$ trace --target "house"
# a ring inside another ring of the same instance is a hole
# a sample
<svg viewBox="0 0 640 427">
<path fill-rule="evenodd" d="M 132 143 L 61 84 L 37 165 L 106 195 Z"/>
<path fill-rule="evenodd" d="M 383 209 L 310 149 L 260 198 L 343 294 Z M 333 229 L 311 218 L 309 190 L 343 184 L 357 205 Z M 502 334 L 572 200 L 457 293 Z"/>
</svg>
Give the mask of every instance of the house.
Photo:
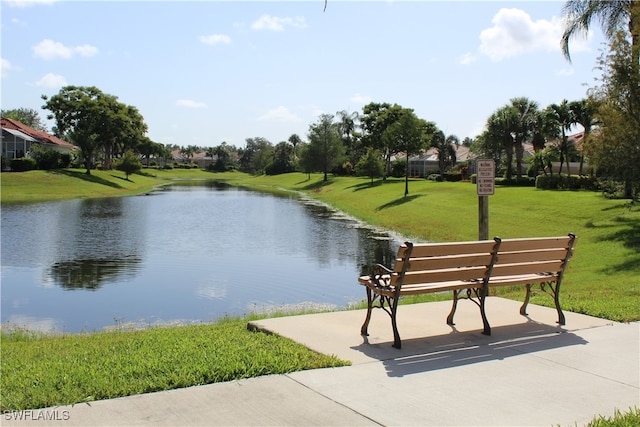
<svg viewBox="0 0 640 427">
<path fill-rule="evenodd" d="M 45 148 L 57 151 L 61 153 L 69 153 L 76 150 L 76 146 L 45 132 L 34 129 L 16 120 L 4 117 L 0 119 L 0 123 L 2 130 L 2 155 L 9 159 L 27 157 L 33 143 L 38 144 Z"/>
<path fill-rule="evenodd" d="M 190 164 L 196 163 L 198 167 L 202 169 L 206 169 L 217 160 L 217 156 L 211 157 L 206 151 L 201 151 L 194 153 L 189 157 L 182 154 L 180 149 L 174 149 L 171 153 L 174 161 L 177 165 Z"/>
<path fill-rule="evenodd" d="M 434 148 L 431 148 L 418 155 L 412 156 L 409 159 L 409 175 L 416 177 L 425 177 L 429 174 L 439 170 L 438 150 Z M 456 153 L 456 164 L 468 162 L 476 157 L 475 153 L 471 153 L 468 147 L 460 145 L 455 145 Z"/>
</svg>

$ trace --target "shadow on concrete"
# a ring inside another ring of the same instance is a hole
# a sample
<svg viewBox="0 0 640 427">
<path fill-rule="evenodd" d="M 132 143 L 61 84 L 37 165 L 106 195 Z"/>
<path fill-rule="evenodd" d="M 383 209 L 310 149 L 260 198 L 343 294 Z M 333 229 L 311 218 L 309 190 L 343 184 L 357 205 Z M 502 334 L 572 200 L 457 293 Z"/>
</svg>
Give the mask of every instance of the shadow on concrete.
<svg viewBox="0 0 640 427">
<path fill-rule="evenodd" d="M 570 346 L 584 345 L 589 342 L 571 332 L 564 331 L 559 325 L 555 327 L 530 320 L 524 324 L 496 327 L 492 328 L 492 336 L 481 335 L 481 330 L 458 332 L 453 326 L 451 334 L 404 340 L 397 356 L 382 361 L 389 377 L 402 377 L 407 375 L 451 368 L 490 361 L 501 360 L 515 356 Z M 363 338 L 365 342 L 351 349 L 361 352 L 374 359 L 388 357 L 391 343 L 368 344 L 367 336 Z"/>
</svg>

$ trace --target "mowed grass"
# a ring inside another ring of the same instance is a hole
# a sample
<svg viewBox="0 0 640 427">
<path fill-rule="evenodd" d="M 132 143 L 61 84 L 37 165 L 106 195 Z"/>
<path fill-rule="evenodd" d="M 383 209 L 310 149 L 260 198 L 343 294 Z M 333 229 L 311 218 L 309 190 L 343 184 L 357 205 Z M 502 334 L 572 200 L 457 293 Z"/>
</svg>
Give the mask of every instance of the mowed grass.
<svg viewBox="0 0 640 427">
<path fill-rule="evenodd" d="M 215 324 L 128 332 L 104 332 L 82 335 L 42 336 L 26 331 L 8 334 L 3 330 L 0 346 L 2 364 L 0 407 L 3 411 L 60 405 L 275 373 L 340 365 L 346 363 L 331 357 L 318 355 L 287 339 L 246 331 L 246 319 L 227 319 Z M 478 239 L 478 199 L 474 185 L 467 183 L 440 183 L 423 180 L 412 180 L 405 198 L 403 180 L 376 181 L 372 186 L 366 178 L 342 177 L 323 182 L 321 175 L 294 174 L 255 177 L 239 173 L 214 174 L 202 171 L 177 169 L 166 171 L 148 170 L 125 181 L 118 171 L 94 171 L 91 178 L 83 177 L 83 171 L 5 173 L 1 175 L 2 203 L 57 200 L 84 197 L 118 196 L 145 193 L 157 186 L 181 180 L 219 180 L 263 191 L 277 192 L 293 190 L 305 193 L 370 224 L 398 232 L 410 239 L 425 241 L 457 241 Z M 594 192 L 541 191 L 530 188 L 497 187 L 495 195 L 489 197 L 490 235 L 505 238 L 562 235 L 572 232 L 578 236 L 578 243 L 563 284 L 561 299 L 563 309 L 623 322 L 640 320 L 640 208 L 622 200 L 609 200 Z M 639 420 L 637 409 L 610 424 L 608 420 L 595 420 L 594 425 L 625 425 Z M 501 291 L 501 296 L 518 299 L 524 297 L 521 287 Z M 552 306 L 551 298 L 540 293 L 532 298 L 533 303 Z"/>
<path fill-rule="evenodd" d="M 640 206 L 631 206 L 627 200 L 610 200 L 595 192 L 573 191 L 545 191 L 527 187 L 498 187 L 493 196 L 489 196 L 489 235 L 507 238 L 566 235 L 571 232 L 578 236 L 576 247 L 562 286 L 561 301 L 564 309 L 622 322 L 640 320 Z M 409 184 L 409 195 L 404 197 L 404 180 L 391 178 L 387 182 L 375 181 L 372 186 L 367 178 L 334 178 L 325 183 L 320 175 L 290 174 L 286 176 L 267 176 L 233 179 L 237 184 L 255 188 L 285 188 L 304 192 L 370 224 L 396 231 L 409 239 L 439 242 L 473 240 L 478 239 L 478 199 L 475 186 L 464 182 L 455 183 L 412 180 Z M 501 296 L 518 299 L 523 297 L 522 287 L 498 290 Z M 539 291 L 532 299 L 533 303 L 552 307 L 552 299 Z"/>
<path fill-rule="evenodd" d="M 10 335 L 3 331 L 1 344 L 2 372 L 0 379 L 0 411 L 12 411 L 78 403 L 178 388 L 309 369 L 349 365 L 332 356 L 318 354 L 295 342 L 273 335 L 248 331 L 246 319 L 222 319 L 214 324 L 149 329 L 140 331 L 118 331 L 56 336 L 40 335 L 34 332 L 14 330 Z"/>
</svg>

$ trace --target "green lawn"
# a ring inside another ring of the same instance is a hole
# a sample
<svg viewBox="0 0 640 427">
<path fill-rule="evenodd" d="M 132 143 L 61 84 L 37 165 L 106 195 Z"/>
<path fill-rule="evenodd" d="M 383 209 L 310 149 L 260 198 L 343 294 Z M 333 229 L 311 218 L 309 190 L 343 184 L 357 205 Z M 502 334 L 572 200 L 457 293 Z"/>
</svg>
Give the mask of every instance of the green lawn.
<svg viewBox="0 0 640 427">
<path fill-rule="evenodd" d="M 164 328 L 153 328 L 141 331 L 117 331 L 49 336 L 16 330 L 9 334 L 3 331 L 1 344 L 2 374 L 0 378 L 0 412 L 12 411 L 78 403 L 266 375 L 350 364 L 334 357 L 318 354 L 295 342 L 272 335 L 247 331 L 247 319 L 224 319 L 214 324 Z"/>
<path fill-rule="evenodd" d="M 10 334 L 3 330 L 0 343 L 2 374 L 0 378 L 0 409 L 4 411 L 66 404 L 260 375 L 344 364 L 335 358 L 320 356 L 286 339 L 246 331 L 246 319 L 228 319 L 212 325 L 152 329 L 134 332 L 105 332 L 86 335 L 42 336 L 26 331 Z M 303 192 L 373 225 L 396 231 L 410 239 L 437 241 L 475 240 L 478 235 L 478 203 L 474 185 L 467 183 L 440 183 L 423 180 L 410 181 L 409 197 L 403 197 L 404 181 L 395 179 L 370 185 L 369 179 L 346 177 L 334 178 L 325 183 L 320 175 L 293 174 L 255 177 L 239 173 L 214 174 L 198 170 L 175 169 L 167 171 L 147 170 L 124 181 L 124 173 L 94 170 L 89 178 L 80 170 L 49 172 L 1 173 L 1 203 L 14 203 L 139 194 L 178 180 L 216 179 L 262 191 L 278 192 L 291 190 Z M 505 238 L 562 235 L 572 232 L 578 236 L 578 243 L 563 284 L 561 300 L 564 309 L 623 322 L 640 320 L 640 208 L 621 200 L 609 200 L 593 192 L 541 191 L 531 188 L 497 187 L 495 196 L 490 196 L 490 234 Z M 640 418 L 638 411 L 633 409 L 615 420 L 595 419 L 593 425 L 634 425 Z M 502 296 L 521 299 L 524 291 L 520 287 L 505 290 Z M 551 299 L 544 295 L 535 295 L 531 303 L 551 306 Z"/>
<path fill-rule="evenodd" d="M 489 235 L 507 238 L 564 235 L 571 232 L 578 236 L 575 253 L 565 277 L 561 294 L 563 309 L 619 321 L 640 320 L 640 206 L 630 206 L 628 201 L 606 199 L 599 193 L 579 191 L 543 191 L 528 187 L 497 187 L 494 195 L 489 197 Z M 397 179 L 369 184 L 369 179 L 355 178 L 335 178 L 324 184 L 319 175 L 313 175 L 309 181 L 305 174 L 292 174 L 285 176 L 236 178 L 231 181 L 257 189 L 282 187 L 304 192 L 368 223 L 399 232 L 407 238 L 434 241 L 450 241 L 473 240 L 478 239 L 478 199 L 474 185 L 462 182 L 453 183 L 418 180 L 410 182 L 408 197 L 404 198 L 404 181 Z M 519 299 L 523 296 L 522 287 L 500 291 L 503 296 Z M 531 299 L 533 303 L 551 306 L 551 300 L 545 295 L 538 295 Z"/>
</svg>

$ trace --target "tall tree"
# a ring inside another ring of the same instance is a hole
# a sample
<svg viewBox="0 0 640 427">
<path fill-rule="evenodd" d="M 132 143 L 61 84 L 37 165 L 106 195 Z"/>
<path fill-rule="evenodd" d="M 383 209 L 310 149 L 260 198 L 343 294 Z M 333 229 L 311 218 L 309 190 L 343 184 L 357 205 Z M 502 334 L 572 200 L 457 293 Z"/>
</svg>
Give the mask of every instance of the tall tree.
<svg viewBox="0 0 640 427">
<path fill-rule="evenodd" d="M 272 161 L 265 169 L 265 173 L 268 175 L 272 175 L 292 172 L 294 169 L 294 163 L 293 146 L 286 141 L 282 141 L 274 147 Z"/>
<path fill-rule="evenodd" d="M 438 130 L 433 135 L 431 139 L 431 146 L 437 150 L 438 154 L 438 158 L 439 170 L 441 178 L 444 179 L 444 174 L 448 165 L 450 167 L 456 164 L 456 150 L 455 146 L 459 145 L 459 140 L 457 136 L 453 135 L 445 136 L 444 132 Z"/>
<path fill-rule="evenodd" d="M 583 175 L 584 155 L 584 141 L 589 138 L 595 121 L 596 108 L 592 99 L 588 98 L 582 100 L 570 102 L 569 107 L 573 116 L 574 124 L 578 124 L 583 127 L 584 132 L 581 146 L 579 150 L 580 154 L 580 161 L 579 174 Z"/>
<path fill-rule="evenodd" d="M 363 147 L 371 147 L 378 150 L 382 153 L 385 164 L 385 173 L 382 179 L 386 179 L 391 166 L 391 157 L 395 154 L 394 147 L 387 144 L 393 144 L 393 141 L 389 139 L 383 139 L 384 132 L 390 125 L 396 122 L 399 118 L 403 109 L 400 105 L 396 104 L 382 103 L 371 103 L 363 106 L 363 114 L 360 118 L 363 133 L 361 139 Z"/>
<path fill-rule="evenodd" d="M 293 133 L 288 139 L 288 142 L 293 146 L 294 162 L 297 161 L 297 147 L 302 141 L 298 134 Z"/>
<path fill-rule="evenodd" d="M 313 165 L 315 170 L 319 170 L 324 174 L 323 181 L 328 181 L 328 172 L 337 166 L 341 164 L 344 154 L 344 146 L 341 140 L 338 126 L 333 121 L 335 116 L 328 114 L 323 114 L 319 116 L 318 121 L 310 125 L 308 135 L 309 145 L 306 154 Z"/>
<path fill-rule="evenodd" d="M 394 153 L 402 151 L 406 152 L 405 185 L 404 197 L 406 197 L 409 192 L 408 188 L 409 162 L 411 155 L 415 154 L 426 145 L 429 137 L 428 130 L 436 125 L 429 124 L 424 120 L 417 117 L 412 109 L 403 108 L 399 113 L 398 119 L 387 127 L 384 131 L 382 137 L 383 144 L 390 151 Z"/>
<path fill-rule="evenodd" d="M 550 106 L 550 110 L 555 116 L 557 122 L 560 128 L 562 136 L 559 147 L 560 160 L 559 173 L 561 175 L 564 161 L 566 160 L 567 164 L 568 173 L 571 173 L 568 165 L 569 161 L 569 146 L 567 133 L 571 127 L 575 122 L 573 114 L 569 106 L 569 102 L 565 99 L 559 104 L 553 104 Z"/>
<path fill-rule="evenodd" d="M 515 142 L 514 138 L 515 130 L 515 124 L 517 120 L 517 113 L 512 106 L 506 105 L 496 111 L 488 118 L 486 136 L 489 140 L 495 142 L 500 140 L 505 154 L 505 178 L 511 179 L 513 175 L 513 159 Z"/>
<path fill-rule="evenodd" d="M 354 134 L 358 126 L 359 115 L 357 111 L 350 112 L 346 110 L 344 110 L 337 112 L 338 123 L 337 121 L 339 130 L 345 149 L 347 157 L 352 163 L 355 162 L 357 151 L 354 145 Z"/>
<path fill-rule="evenodd" d="M 599 132 L 594 132 L 585 142 L 586 153 L 597 169 L 599 173 L 624 184 L 624 197 L 639 201 L 640 191 L 640 114 L 640 64 L 631 58 L 634 56 L 633 50 L 640 47 L 631 45 L 621 33 L 611 45 L 609 53 L 599 58 L 600 66 L 604 71 L 601 80 L 601 85 L 592 91 L 593 100 L 597 103 L 596 119 L 599 125 Z"/>
<path fill-rule="evenodd" d="M 104 148 L 105 168 L 111 168 L 111 158 L 114 146 L 120 144 L 123 152 L 126 147 L 133 147 L 142 140 L 147 130 L 147 126 L 136 108 L 118 102 L 117 97 L 104 93 L 96 87 L 67 86 L 60 89 L 59 93 L 50 98 L 44 95 L 42 97 L 46 102 L 43 108 L 51 111 L 48 119 L 55 119 L 56 123 L 54 130 L 56 136 L 63 137 L 68 133 L 76 139 L 75 144 L 81 147 L 85 165 L 91 165 L 99 148 Z M 90 175 L 90 167 L 86 173 Z"/>
<path fill-rule="evenodd" d="M 240 166 L 243 171 L 258 175 L 263 174 L 266 168 L 272 159 L 273 153 L 273 144 L 265 138 L 261 137 L 256 137 L 254 138 L 247 138 L 245 148 L 240 159 Z"/>
<path fill-rule="evenodd" d="M 524 154 L 524 144 L 531 140 L 535 129 L 538 110 L 538 106 L 536 102 L 532 101 L 525 97 L 511 98 L 511 106 L 515 112 L 513 133 L 514 139 L 514 145 L 516 157 L 516 173 L 518 178 L 521 178 L 522 172 L 522 166 Z"/>
<path fill-rule="evenodd" d="M 533 165 L 531 167 L 535 177 L 541 171 L 547 176 L 547 168 L 552 175 L 551 161 L 556 161 L 555 157 L 556 147 L 546 147 L 547 141 L 559 138 L 561 134 L 555 114 L 551 109 L 547 108 L 543 110 L 538 110 L 534 118 L 534 125 L 531 140 L 534 150 L 534 154 L 531 160 Z"/>
<path fill-rule="evenodd" d="M 563 7 L 563 16 L 566 22 L 561 41 L 561 48 L 566 58 L 570 60 L 569 44 L 572 38 L 579 34 L 584 34 L 588 32 L 593 21 L 599 21 L 603 31 L 610 42 L 614 41 L 618 32 L 624 30 L 631 38 L 632 47 L 638 47 L 640 40 L 640 3 L 636 0 L 568 0 Z M 638 64 L 638 50 L 631 54 L 634 62 Z"/>
<path fill-rule="evenodd" d="M 361 176 L 369 176 L 371 180 L 370 185 L 373 185 L 373 181 L 375 177 L 383 176 L 384 165 L 381 159 L 381 155 L 379 151 L 369 147 L 365 155 L 361 157 L 357 164 L 355 165 L 356 173 Z"/>
</svg>

